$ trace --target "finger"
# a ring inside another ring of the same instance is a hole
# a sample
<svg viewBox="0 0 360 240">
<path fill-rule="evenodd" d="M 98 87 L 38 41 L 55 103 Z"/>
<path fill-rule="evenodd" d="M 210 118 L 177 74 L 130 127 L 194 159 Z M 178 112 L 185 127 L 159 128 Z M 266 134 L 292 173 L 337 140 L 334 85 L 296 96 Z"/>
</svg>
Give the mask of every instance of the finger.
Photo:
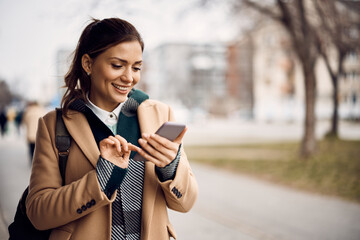
<svg viewBox="0 0 360 240">
<path fill-rule="evenodd" d="M 178 144 L 175 143 L 169 140 L 168 139 L 157 134 L 150 134 L 148 138 L 145 139 L 152 145 L 153 143 L 157 145 L 161 144 L 164 147 L 168 149 L 173 150 L 178 148 Z M 156 141 L 156 143 L 153 142 Z M 146 134 L 145 135 L 146 137 Z"/>
<path fill-rule="evenodd" d="M 114 141 L 110 140 L 112 139 L 107 138 L 105 139 L 104 139 L 100 142 L 100 146 L 104 146 L 108 144 L 110 145 L 114 145 L 115 144 Z"/>
<path fill-rule="evenodd" d="M 142 149 L 137 147 L 137 152 L 143 157 L 147 160 L 153 163 L 157 166 L 161 166 L 161 161 L 160 161 L 152 156 Z"/>
<path fill-rule="evenodd" d="M 151 134 L 149 139 L 147 140 L 150 145 L 158 152 L 163 155 L 168 159 L 170 160 L 174 159 L 178 150 L 179 144 L 174 143 L 170 141 L 167 139 L 155 134 Z"/>
<path fill-rule="evenodd" d="M 159 153 L 153 146 L 149 144 L 149 142 L 144 139 L 140 138 L 139 141 L 140 144 L 143 150 L 144 150 L 149 154 L 154 157 L 159 159 L 161 157 Z"/>
<path fill-rule="evenodd" d="M 129 152 L 125 152 L 123 156 L 123 159 L 127 161 L 129 160 L 130 155 L 131 151 L 127 151 Z"/>
<path fill-rule="evenodd" d="M 143 139 L 139 139 L 139 142 L 144 152 L 149 155 L 156 160 L 157 160 L 157 166 L 158 164 L 158 162 L 165 163 L 166 163 L 164 166 L 168 164 L 173 159 L 170 159 L 158 151 L 145 140 Z M 152 161 L 155 163 L 156 161 Z"/>
<path fill-rule="evenodd" d="M 121 145 L 119 140 L 113 136 L 109 136 L 109 140 L 110 138 L 113 142 L 114 140 L 114 144 L 116 148 L 116 149 L 120 154 L 121 152 Z"/>
<path fill-rule="evenodd" d="M 181 144 L 183 138 L 188 128 L 187 129 L 186 125 L 184 129 L 180 134 L 174 141 L 175 142 L 179 144 Z"/>
<path fill-rule="evenodd" d="M 99 144 L 100 153 L 103 154 L 104 154 L 105 151 L 109 148 L 114 145 L 114 142 L 111 140 L 107 138 L 108 139 L 103 139 Z"/>
<path fill-rule="evenodd" d="M 128 143 L 125 138 L 121 137 L 120 135 L 116 135 L 115 138 L 118 139 L 121 145 L 124 152 L 128 152 L 129 151 L 128 148 Z"/>
<path fill-rule="evenodd" d="M 138 147 L 137 146 L 130 143 L 128 143 L 128 146 L 130 151 L 134 151 L 138 152 L 142 149 Z"/>
</svg>

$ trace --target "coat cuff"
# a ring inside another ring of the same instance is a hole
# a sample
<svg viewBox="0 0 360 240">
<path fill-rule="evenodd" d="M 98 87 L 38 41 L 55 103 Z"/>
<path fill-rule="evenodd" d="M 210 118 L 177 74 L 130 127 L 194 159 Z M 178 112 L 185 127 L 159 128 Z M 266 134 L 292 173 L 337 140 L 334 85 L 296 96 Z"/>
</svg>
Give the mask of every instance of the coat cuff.
<svg viewBox="0 0 360 240">
<path fill-rule="evenodd" d="M 129 169 L 124 169 L 119 167 L 115 165 L 109 161 L 99 156 L 98 162 L 97 163 L 96 172 L 97 176 L 101 189 L 106 195 L 109 199 L 110 199 L 112 195 L 115 191 L 121 184 L 128 170 Z"/>
<path fill-rule="evenodd" d="M 177 154 L 174 160 L 170 163 L 164 167 L 159 167 L 155 166 L 155 170 L 158 177 L 161 182 L 163 182 L 169 180 L 173 180 L 175 177 L 177 166 L 178 166 L 181 155 L 181 143 L 180 145 Z"/>
</svg>

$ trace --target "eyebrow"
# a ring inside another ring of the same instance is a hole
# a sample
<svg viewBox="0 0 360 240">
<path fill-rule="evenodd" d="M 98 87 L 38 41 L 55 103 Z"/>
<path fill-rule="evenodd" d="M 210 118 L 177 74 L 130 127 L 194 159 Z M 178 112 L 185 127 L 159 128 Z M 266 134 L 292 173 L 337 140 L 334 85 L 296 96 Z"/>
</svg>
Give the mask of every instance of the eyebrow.
<svg viewBox="0 0 360 240">
<path fill-rule="evenodd" d="M 109 59 L 116 59 L 126 64 L 128 64 L 128 61 L 117 57 L 112 57 Z M 133 64 L 142 64 L 143 61 L 141 60 L 137 61 Z"/>
</svg>

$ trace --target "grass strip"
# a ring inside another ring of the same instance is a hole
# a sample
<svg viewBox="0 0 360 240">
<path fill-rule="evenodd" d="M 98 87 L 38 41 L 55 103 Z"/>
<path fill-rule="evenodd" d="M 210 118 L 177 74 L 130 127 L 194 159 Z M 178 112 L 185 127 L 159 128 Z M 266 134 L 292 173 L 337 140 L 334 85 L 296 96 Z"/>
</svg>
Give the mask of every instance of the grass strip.
<svg viewBox="0 0 360 240">
<path fill-rule="evenodd" d="M 317 151 L 314 156 L 306 160 L 299 158 L 299 143 L 237 145 L 229 146 L 190 146 L 186 148 L 187 156 L 193 161 L 211 165 L 250 175 L 277 183 L 322 194 L 336 196 L 360 203 L 360 141 L 328 140 L 323 140 L 318 142 L 318 146 Z"/>
</svg>

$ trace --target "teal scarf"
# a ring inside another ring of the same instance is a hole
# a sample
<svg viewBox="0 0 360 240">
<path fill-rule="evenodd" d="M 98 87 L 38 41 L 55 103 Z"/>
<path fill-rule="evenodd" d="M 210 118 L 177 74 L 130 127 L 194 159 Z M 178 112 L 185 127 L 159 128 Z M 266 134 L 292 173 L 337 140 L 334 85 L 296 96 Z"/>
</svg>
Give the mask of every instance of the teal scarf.
<svg viewBox="0 0 360 240">
<path fill-rule="evenodd" d="M 150 97 L 142 91 L 133 89 L 129 94 L 128 99 L 125 103 L 121 110 L 117 126 L 117 134 L 123 137 L 129 142 L 139 147 L 138 140 L 141 136 L 140 129 L 137 116 L 137 108 L 141 103 Z M 132 152 L 130 157 L 132 158 L 135 154 L 135 152 Z"/>
<path fill-rule="evenodd" d="M 130 158 L 128 171 L 118 190 L 116 198 L 112 205 L 112 239 L 140 239 L 141 227 L 142 197 L 145 166 L 144 162 L 137 162 L 131 159 L 136 152 L 132 152 Z M 139 147 L 138 140 L 141 136 L 137 115 L 137 108 L 142 102 L 149 98 L 145 93 L 139 90 L 132 90 L 129 95 L 127 100 L 121 110 L 117 125 L 117 131 L 116 133 L 125 138 L 129 142 Z"/>
</svg>

